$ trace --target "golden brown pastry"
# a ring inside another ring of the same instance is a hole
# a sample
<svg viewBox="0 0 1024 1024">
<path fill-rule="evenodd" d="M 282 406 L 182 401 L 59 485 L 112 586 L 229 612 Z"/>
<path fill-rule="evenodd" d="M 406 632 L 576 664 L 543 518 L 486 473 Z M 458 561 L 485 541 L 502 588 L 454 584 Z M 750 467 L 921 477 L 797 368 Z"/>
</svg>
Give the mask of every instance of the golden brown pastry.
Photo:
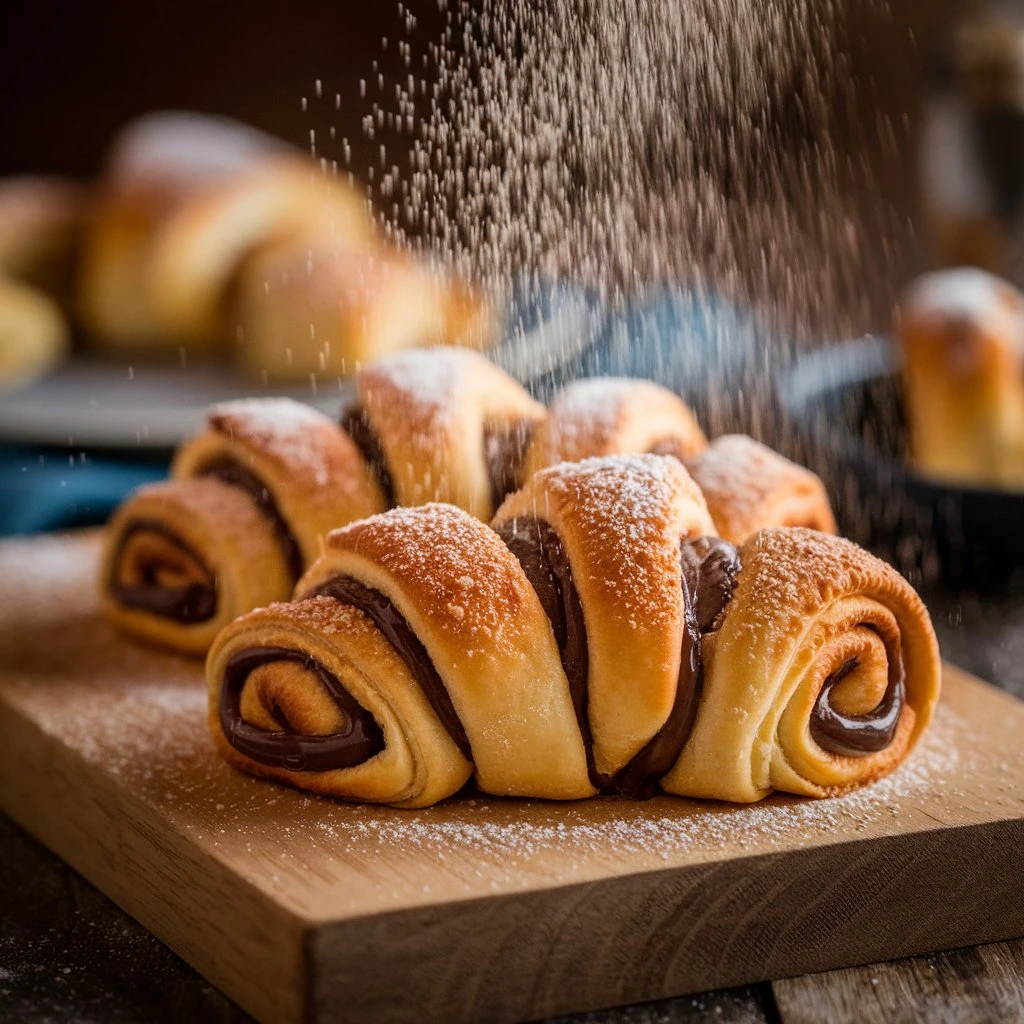
<svg viewBox="0 0 1024 1024">
<path fill-rule="evenodd" d="M 433 501 L 452 503 L 482 519 L 489 519 L 506 494 L 518 487 L 523 478 L 523 454 L 533 432 L 544 417 L 544 409 L 518 383 L 478 353 L 460 348 L 410 350 L 371 364 L 357 377 L 357 401 L 343 412 L 342 424 L 359 446 L 369 464 L 373 466 L 391 503 L 411 506 Z"/>
<path fill-rule="evenodd" d="M 926 275 L 914 283 L 904 296 L 896 317 L 896 332 L 902 349 L 904 391 L 912 462 L 924 474 L 948 481 L 1024 490 L 1024 296 L 1008 283 L 981 270 L 963 268 Z"/>
<path fill-rule="evenodd" d="M 38 289 L 64 303 L 70 296 L 72 266 L 85 214 L 86 202 L 83 190 L 75 183 L 64 179 L 44 177 L 17 177 L 0 180 L 0 274 Z"/>
<path fill-rule="evenodd" d="M 836 795 L 882 778 L 905 760 L 932 718 L 940 693 L 941 669 L 936 638 L 924 603 L 896 570 L 845 539 L 802 528 L 776 528 L 759 531 L 738 550 L 734 563 L 735 580 L 730 597 L 703 638 L 704 692 L 694 726 L 677 763 L 661 782 L 667 793 L 744 802 L 759 800 L 774 790 L 813 797 Z M 718 604 L 717 568 L 706 562 L 713 602 Z"/>
<path fill-rule="evenodd" d="M 53 300 L 41 291 L 13 279 L 0 276 L 0 392 L 25 386 L 51 369 L 66 353 L 69 347 L 69 330 L 61 310 Z"/>
<path fill-rule="evenodd" d="M 366 363 L 400 349 L 443 342 L 445 334 L 445 285 L 407 255 L 378 246 L 322 243 L 296 237 L 285 244 L 267 247 L 246 266 L 239 285 L 239 342 L 236 355 L 244 372 L 256 379 L 300 382 L 352 374 Z"/>
<path fill-rule="evenodd" d="M 824 486 L 818 476 L 749 437 L 742 435 L 723 435 L 714 439 L 707 448 L 684 461 L 702 491 L 719 535 L 738 545 L 762 528 L 774 526 L 802 526 L 828 533 L 836 532 L 836 524 Z"/>
<path fill-rule="evenodd" d="M 684 460 L 704 449 L 707 441 L 691 411 L 678 396 L 664 388 L 644 380 L 604 377 L 575 381 L 557 393 L 551 403 L 546 421 L 537 431 L 527 457 L 527 475 L 559 462 L 615 454 L 651 453 L 674 456 Z"/>
<path fill-rule="evenodd" d="M 176 354 L 180 348 L 203 352 L 225 347 L 236 322 L 232 290 L 246 259 L 261 246 L 294 235 L 329 235 L 368 240 L 374 231 L 363 201 L 342 181 L 326 177 L 304 156 L 254 129 L 218 118 L 170 112 L 147 116 L 128 127 L 114 145 L 85 245 L 79 287 L 79 308 L 85 325 L 99 345 L 119 351 L 164 351 Z"/>
<path fill-rule="evenodd" d="M 640 796 L 661 787 L 674 794 L 755 801 L 774 789 L 820 797 L 862 785 L 890 772 L 905 758 L 929 722 L 939 692 L 939 654 L 924 605 L 898 573 L 849 542 L 799 527 L 763 530 L 741 548 L 705 534 L 711 523 L 699 491 L 676 459 L 644 454 L 561 464 L 541 472 L 500 508 L 492 531 L 451 505 L 394 510 L 330 534 L 325 555 L 301 579 L 292 602 L 258 610 L 233 622 L 217 638 L 207 660 L 211 730 L 219 753 L 238 768 L 345 799 L 422 807 L 457 792 L 472 773 L 479 788 L 493 794 L 568 799 L 609 791 Z"/>
<path fill-rule="evenodd" d="M 138 636 L 188 653 L 204 654 L 218 630 L 242 612 L 288 596 L 305 567 L 320 555 L 324 536 L 338 524 L 382 511 L 386 507 L 379 487 L 349 437 L 325 416 L 285 398 L 225 403 L 210 410 L 207 430 L 180 450 L 173 463 L 171 481 L 139 488 L 116 512 L 108 528 L 101 586 L 105 611 L 116 625 Z"/>
</svg>

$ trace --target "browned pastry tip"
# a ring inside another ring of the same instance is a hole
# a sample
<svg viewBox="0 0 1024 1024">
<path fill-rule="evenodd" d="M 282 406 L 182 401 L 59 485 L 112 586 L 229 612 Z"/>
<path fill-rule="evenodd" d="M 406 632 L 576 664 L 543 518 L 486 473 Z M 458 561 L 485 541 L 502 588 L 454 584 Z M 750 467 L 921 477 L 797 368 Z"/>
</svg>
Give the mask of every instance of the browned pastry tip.
<svg viewBox="0 0 1024 1024">
<path fill-rule="evenodd" d="M 648 381 L 623 378 L 602 377 L 576 381 L 563 388 L 551 402 L 545 424 L 538 430 L 528 455 L 527 475 L 561 461 L 574 462 L 584 458 L 609 455 L 653 453 L 685 459 L 701 451 L 708 443 L 693 414 L 680 398 L 668 390 Z"/>
<path fill-rule="evenodd" d="M 829 533 L 836 532 L 836 524 L 824 485 L 816 474 L 745 435 L 723 435 L 714 439 L 706 449 L 685 461 L 690 472 L 703 493 L 719 536 L 739 545 L 760 529 L 773 526 L 801 526 Z"/>
<path fill-rule="evenodd" d="M 429 501 L 450 502 L 483 519 L 489 519 L 505 494 L 519 486 L 523 479 L 523 456 L 532 435 L 545 416 L 544 408 L 507 374 L 481 355 L 467 349 L 445 347 L 409 350 L 371 364 L 358 376 L 356 405 L 344 414 L 354 433 L 360 430 L 367 445 L 379 450 L 379 457 L 370 458 L 387 472 L 387 483 L 397 504 L 412 506 Z"/>
</svg>

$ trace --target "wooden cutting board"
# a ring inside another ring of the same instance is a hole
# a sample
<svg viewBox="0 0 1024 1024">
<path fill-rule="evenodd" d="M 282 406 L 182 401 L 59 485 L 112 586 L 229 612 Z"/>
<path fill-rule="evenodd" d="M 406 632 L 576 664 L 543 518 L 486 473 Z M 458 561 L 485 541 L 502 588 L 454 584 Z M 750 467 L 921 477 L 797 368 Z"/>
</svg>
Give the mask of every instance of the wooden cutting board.
<svg viewBox="0 0 1024 1024">
<path fill-rule="evenodd" d="M 88 534 L 0 544 L 0 805 L 261 1021 L 526 1019 L 727 986 L 1024 934 L 1024 703 L 948 667 L 941 711 L 921 748 L 898 774 L 848 798 L 816 802 L 777 797 L 750 808 L 661 797 L 648 802 L 599 799 L 573 804 L 464 798 L 415 813 L 329 802 L 233 772 L 216 757 L 206 734 L 204 687 L 199 663 L 146 649 L 114 634 L 96 613 L 97 536 Z"/>
</svg>

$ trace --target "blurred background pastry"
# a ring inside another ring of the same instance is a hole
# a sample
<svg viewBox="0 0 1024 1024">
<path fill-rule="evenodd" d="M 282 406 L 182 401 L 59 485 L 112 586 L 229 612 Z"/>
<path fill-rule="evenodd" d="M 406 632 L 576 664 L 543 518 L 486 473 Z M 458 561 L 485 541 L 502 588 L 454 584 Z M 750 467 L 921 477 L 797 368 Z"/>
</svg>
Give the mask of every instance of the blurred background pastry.
<svg viewBox="0 0 1024 1024">
<path fill-rule="evenodd" d="M 243 267 L 238 286 L 236 359 L 249 378 L 265 381 L 306 382 L 311 378 L 347 376 L 364 364 L 403 348 L 442 344 L 461 344 L 482 348 L 493 342 L 495 333 L 489 307 L 469 290 L 451 282 L 407 254 L 380 244 L 359 246 L 342 237 L 329 235 L 312 239 L 296 237 L 265 247 Z"/>
<path fill-rule="evenodd" d="M 1008 282 L 979 269 L 963 268 L 926 274 L 911 285 L 900 306 L 896 327 L 903 358 L 903 375 L 911 456 L 916 467 L 925 474 L 950 481 L 1024 490 L 1024 296 Z"/>
<path fill-rule="evenodd" d="M 324 175 L 309 158 L 262 133 L 228 120 L 170 111 L 145 117 L 124 130 L 115 143 L 100 187 L 95 214 L 85 241 L 79 289 L 79 312 L 95 346 L 112 351 L 176 352 L 180 349 L 205 353 L 225 350 L 234 326 L 234 287 L 246 262 L 259 248 L 281 240 L 327 232 L 344 245 L 361 246 L 373 238 L 373 225 L 364 199 L 344 181 Z"/>
</svg>

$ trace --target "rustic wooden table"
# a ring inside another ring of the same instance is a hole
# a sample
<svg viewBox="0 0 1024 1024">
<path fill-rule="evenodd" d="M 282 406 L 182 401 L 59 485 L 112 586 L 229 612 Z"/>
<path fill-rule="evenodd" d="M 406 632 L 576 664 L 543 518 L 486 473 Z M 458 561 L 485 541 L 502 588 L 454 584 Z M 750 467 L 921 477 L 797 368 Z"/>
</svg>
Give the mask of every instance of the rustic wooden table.
<svg viewBox="0 0 1024 1024">
<path fill-rule="evenodd" d="M 101 893 L 0 814 L 0 1020 L 37 1024 L 64 1020 L 84 1024 L 129 1024 L 164 1021 L 233 1024 L 249 1018 Z M 1024 939 L 866 966 L 561 1019 L 592 1024 L 685 1024 L 705 1021 L 798 1024 L 805 1022 L 1024 1022 Z M 985 597 L 933 589 L 927 596 L 946 657 L 1024 698 L 1024 586 L 1019 579 L 1000 593 Z"/>
</svg>

